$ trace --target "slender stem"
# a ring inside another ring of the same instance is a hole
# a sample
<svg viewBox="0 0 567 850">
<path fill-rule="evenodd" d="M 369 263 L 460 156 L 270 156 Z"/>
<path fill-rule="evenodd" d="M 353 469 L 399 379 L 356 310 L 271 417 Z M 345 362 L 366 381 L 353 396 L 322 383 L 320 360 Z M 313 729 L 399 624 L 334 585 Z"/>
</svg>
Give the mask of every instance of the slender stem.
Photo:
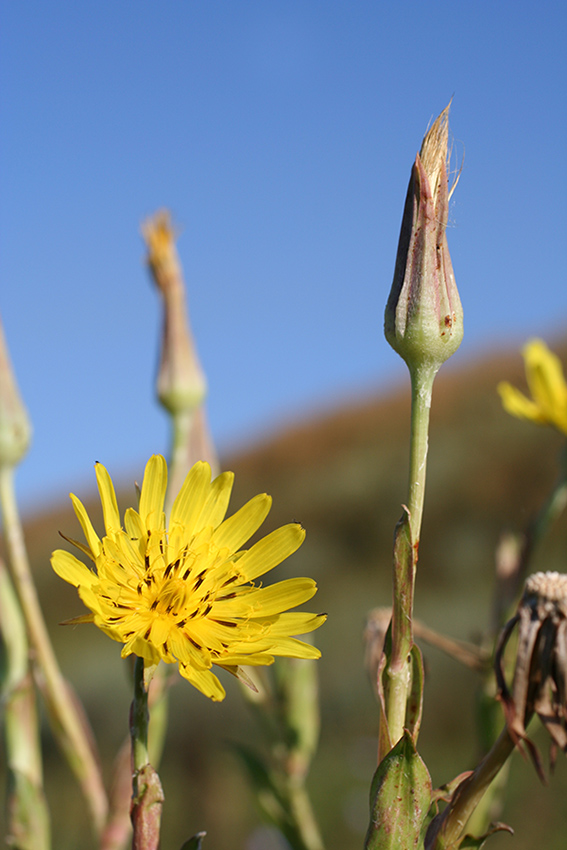
<svg viewBox="0 0 567 850">
<path fill-rule="evenodd" d="M 42 758 L 36 692 L 29 668 L 28 647 L 25 624 L 20 604 L 4 563 L 0 559 L 0 629 L 3 647 L 4 661 L 2 688 L 6 758 L 9 775 L 7 802 L 8 833 L 15 846 L 32 847 L 42 850 L 48 850 L 50 843 L 49 813 L 43 790 Z"/>
<path fill-rule="evenodd" d="M 68 686 L 61 673 L 50 641 L 31 573 L 14 492 L 14 468 L 3 464 L 0 468 L 0 506 L 2 511 L 7 550 L 14 583 L 18 593 L 30 640 L 41 675 L 40 684 L 44 692 L 48 708 L 54 719 L 54 729 L 60 731 L 60 742 L 70 765 L 78 779 L 89 807 L 93 824 L 98 833 L 103 828 L 107 810 L 107 799 L 99 768 L 87 738 L 84 719 L 78 714 Z"/>
<path fill-rule="evenodd" d="M 144 676 L 144 659 L 136 657 L 134 669 L 134 695 L 130 715 L 130 727 L 132 758 L 132 792 L 131 818 L 133 830 L 132 850 L 158 850 L 160 843 L 160 825 L 164 798 L 160 780 L 158 774 L 149 762 L 148 743 L 149 712 L 148 705 L 148 690 Z"/>
<path fill-rule="evenodd" d="M 148 694 L 144 679 L 144 660 L 136 656 L 134 670 L 134 695 L 131 709 L 130 730 L 132 749 L 134 788 L 134 798 L 137 794 L 136 782 L 139 771 L 149 763 L 148 746 L 148 729 L 149 723 Z"/>
<path fill-rule="evenodd" d="M 451 802 L 444 813 L 441 826 L 433 844 L 428 846 L 428 850 L 453 850 L 461 839 L 469 819 L 492 782 L 514 750 L 514 744 L 506 727 L 500 735 L 489 752 L 469 777 L 463 781 L 456 791 Z"/>
<path fill-rule="evenodd" d="M 413 595 L 424 500 L 428 443 L 429 418 L 433 383 L 437 369 L 427 365 L 410 369 L 412 392 L 410 444 L 408 513 L 399 523 L 396 530 L 394 550 L 393 602 L 392 617 L 392 648 L 390 662 L 386 670 L 388 685 L 386 692 L 386 713 L 390 743 L 393 747 L 402 736 L 405 724 L 407 703 L 411 682 L 411 664 L 409 654 L 413 644 Z M 380 759 L 385 756 L 384 748 L 385 740 L 381 738 Z"/>
<path fill-rule="evenodd" d="M 290 808 L 290 813 L 297 828 L 305 850 L 324 850 L 324 847 L 317 822 L 315 818 L 309 795 L 305 786 L 304 777 L 300 777 L 299 781 L 294 781 L 294 777 L 288 777 L 288 789 Z"/>
<path fill-rule="evenodd" d="M 166 516 L 169 516 L 172 504 L 192 464 L 192 459 L 190 455 L 190 437 L 195 415 L 195 408 L 176 412 L 170 414 L 171 424 L 171 445 L 169 463 L 169 483 L 166 496 Z"/>
<path fill-rule="evenodd" d="M 427 365 L 416 367 L 410 370 L 412 394 L 411 415 L 409 486 L 409 494 L 408 507 L 410 518 L 411 539 L 416 551 L 419 543 L 424 502 L 427 458 L 428 448 L 428 434 L 433 382 L 438 369 Z M 415 573 L 413 578 L 415 582 Z"/>
</svg>

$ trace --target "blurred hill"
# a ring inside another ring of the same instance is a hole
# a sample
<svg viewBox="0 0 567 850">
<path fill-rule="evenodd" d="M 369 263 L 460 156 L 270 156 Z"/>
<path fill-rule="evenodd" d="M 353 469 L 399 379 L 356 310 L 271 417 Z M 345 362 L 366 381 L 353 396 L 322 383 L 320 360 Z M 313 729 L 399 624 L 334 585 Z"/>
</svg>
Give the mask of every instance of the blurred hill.
<svg viewBox="0 0 567 850">
<path fill-rule="evenodd" d="M 368 610 L 389 603 L 392 534 L 406 496 L 410 383 L 385 395 L 352 401 L 267 437 L 264 441 L 223 459 L 222 466 L 237 473 L 231 511 L 258 492 L 269 491 L 275 502 L 262 534 L 295 518 L 307 528 L 306 544 L 268 580 L 306 574 L 318 580 L 319 593 L 308 609 L 328 611 L 328 623 L 315 635 L 324 655 L 318 665 L 321 683 L 322 743 L 311 773 L 311 791 L 329 850 L 361 846 L 366 827 L 368 790 L 376 759 L 377 705 L 363 665 L 363 633 Z M 555 432 L 510 418 L 501 408 L 495 385 L 503 378 L 523 387 L 523 366 L 519 354 L 499 353 L 458 369 L 444 368 L 436 381 L 432 408 L 428 480 L 416 594 L 416 615 L 435 629 L 468 640 L 477 638 L 489 622 L 493 586 L 494 550 L 503 529 L 523 530 L 552 487 L 563 440 Z M 222 679 L 229 694 L 222 704 L 212 704 L 182 681 L 172 691 L 171 725 L 161 772 L 166 798 L 162 847 L 176 850 L 190 834 L 203 829 L 209 833 L 204 847 L 216 850 L 275 848 L 274 837 L 263 829 L 228 741 L 252 741 L 257 735 L 236 686 Z M 63 544 L 56 532 L 79 537 L 80 529 L 69 504 L 56 503 L 27 521 L 27 538 L 39 590 L 62 667 L 85 702 L 109 777 L 112 757 L 126 733 L 130 697 L 128 663 L 120 660 L 119 647 L 92 627 L 59 627 L 57 623 L 83 612 L 75 591 L 59 580 L 49 567 L 49 553 Z M 422 646 L 427 664 L 426 698 L 420 749 L 437 785 L 474 766 L 475 675 L 427 646 Z M 538 846 L 564 849 L 567 821 L 564 804 L 567 770 L 561 757 L 548 788 L 541 787 L 531 766 L 515 756 L 509 798 L 501 818 L 517 829 L 516 838 L 497 835 L 489 846 L 525 850 Z M 91 848 L 84 836 L 84 806 L 47 731 L 45 736 L 47 787 L 53 811 L 54 846 L 59 850 Z M 563 517 L 535 556 L 533 568 L 565 570 L 567 526 Z M 103 528 L 97 495 L 79 492 L 98 530 Z M 135 502 L 130 483 L 118 494 L 121 511 Z"/>
</svg>

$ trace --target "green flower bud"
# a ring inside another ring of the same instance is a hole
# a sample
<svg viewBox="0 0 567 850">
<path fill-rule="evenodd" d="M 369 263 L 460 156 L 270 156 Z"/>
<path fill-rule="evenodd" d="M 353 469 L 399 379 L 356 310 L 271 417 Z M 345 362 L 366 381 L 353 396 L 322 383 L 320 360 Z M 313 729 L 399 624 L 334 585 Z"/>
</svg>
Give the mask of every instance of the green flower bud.
<svg viewBox="0 0 567 850">
<path fill-rule="evenodd" d="M 23 459 L 30 445 L 32 428 L 15 380 L 6 345 L 2 328 L 0 324 L 0 465 L 15 466 Z"/>
<path fill-rule="evenodd" d="M 463 337 L 463 313 L 456 285 L 446 237 L 449 197 L 447 171 L 448 106 L 440 115 L 426 135 L 412 170 L 402 222 L 393 282 L 385 313 L 385 336 L 388 341 L 412 369 L 425 366 L 438 370 L 442 363 L 456 351 Z"/>
<path fill-rule="evenodd" d="M 163 300 L 164 314 L 161 353 L 157 382 L 157 393 L 160 403 L 171 413 L 194 412 L 202 403 L 206 394 L 206 382 L 198 357 L 188 321 L 184 281 L 175 243 L 175 236 L 168 211 L 162 210 L 142 224 L 142 232 L 148 251 L 147 261 L 154 280 Z"/>
</svg>

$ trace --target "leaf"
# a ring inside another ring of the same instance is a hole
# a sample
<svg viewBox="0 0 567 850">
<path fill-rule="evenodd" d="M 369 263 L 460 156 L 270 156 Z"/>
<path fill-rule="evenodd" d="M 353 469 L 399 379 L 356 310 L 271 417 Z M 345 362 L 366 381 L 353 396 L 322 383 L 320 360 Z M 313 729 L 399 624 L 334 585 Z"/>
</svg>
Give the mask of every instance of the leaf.
<svg viewBox="0 0 567 850">
<path fill-rule="evenodd" d="M 187 840 L 182 846 L 179 850 L 201 850 L 202 843 L 205 836 L 206 836 L 206 832 L 202 831 L 197 833 Z"/>
<path fill-rule="evenodd" d="M 417 752 L 410 733 L 404 729 L 404 735 L 378 766 L 372 783 L 371 794 L 371 818 L 365 842 L 366 850 L 408 850 L 419 848 L 422 825 L 429 809 L 432 789 L 430 776 L 423 761 Z"/>
<path fill-rule="evenodd" d="M 412 678 L 411 688 L 406 709 L 406 725 L 412 736 L 414 742 L 416 744 L 421 722 L 423 703 L 424 669 L 421 650 L 415 643 L 411 649 L 411 659 L 412 669 L 411 674 Z"/>
<path fill-rule="evenodd" d="M 479 837 L 474 837 L 470 835 L 465 836 L 459 846 L 459 850 L 480 850 L 484 845 L 487 839 L 494 834 L 501 831 L 506 831 L 513 835 L 514 831 L 509 825 L 499 822 L 491 824 L 489 829 L 486 833 Z"/>
<path fill-rule="evenodd" d="M 436 789 L 432 793 L 432 802 L 442 801 L 449 802 L 458 786 L 466 779 L 471 776 L 473 772 L 471 769 L 460 774 L 452 780 Z"/>
<path fill-rule="evenodd" d="M 386 707 L 388 703 L 389 685 L 389 680 L 386 671 L 391 659 L 392 642 L 391 641 L 392 625 L 391 620 L 384 640 L 384 644 L 377 672 L 377 689 L 380 707 L 379 740 L 379 753 L 388 753 L 392 747 L 392 743 L 390 735 Z"/>
</svg>

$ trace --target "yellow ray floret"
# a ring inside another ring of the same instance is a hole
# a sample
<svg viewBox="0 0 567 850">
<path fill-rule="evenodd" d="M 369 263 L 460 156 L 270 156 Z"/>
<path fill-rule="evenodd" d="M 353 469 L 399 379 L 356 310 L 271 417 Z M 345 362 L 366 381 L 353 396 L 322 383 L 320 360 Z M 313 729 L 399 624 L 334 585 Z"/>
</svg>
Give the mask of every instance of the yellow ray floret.
<svg viewBox="0 0 567 850">
<path fill-rule="evenodd" d="M 121 524 L 114 488 L 110 476 L 102 464 L 96 464 L 96 474 L 103 512 L 106 535 L 100 540 L 80 500 L 70 495 L 85 537 L 87 545 L 70 541 L 94 563 L 91 569 L 67 551 L 55 550 L 50 561 L 57 575 L 76 587 L 80 597 L 91 613 L 78 618 L 74 622 L 92 622 L 113 639 L 123 643 L 122 657 L 133 653 L 143 658 L 147 667 L 162 661 L 179 664 L 180 673 L 209 698 L 222 701 L 226 692 L 211 669 L 213 664 L 239 675 L 239 665 L 270 665 L 277 656 L 315 659 L 321 655 L 317 649 L 295 637 L 320 627 L 326 616 L 288 610 L 309 600 L 317 592 L 314 580 L 296 577 L 264 587 L 253 582 L 297 550 L 305 536 L 303 528 L 295 522 L 277 529 L 246 550 L 240 549 L 259 528 L 272 506 L 269 495 L 257 495 L 232 516 L 225 520 L 234 476 L 227 471 L 212 481 L 209 464 L 199 462 L 190 470 L 172 508 L 168 528 L 163 508 L 167 482 L 167 467 L 163 456 L 152 456 L 146 467 L 137 511 L 128 508 Z"/>
<path fill-rule="evenodd" d="M 523 350 L 527 382 L 532 398 L 527 398 L 524 394 L 507 382 L 500 383 L 498 389 L 504 408 L 514 416 L 541 424 L 551 424 L 563 433 L 567 435 L 567 386 L 559 358 L 553 354 L 542 340 L 535 339 L 528 342 Z"/>
</svg>

